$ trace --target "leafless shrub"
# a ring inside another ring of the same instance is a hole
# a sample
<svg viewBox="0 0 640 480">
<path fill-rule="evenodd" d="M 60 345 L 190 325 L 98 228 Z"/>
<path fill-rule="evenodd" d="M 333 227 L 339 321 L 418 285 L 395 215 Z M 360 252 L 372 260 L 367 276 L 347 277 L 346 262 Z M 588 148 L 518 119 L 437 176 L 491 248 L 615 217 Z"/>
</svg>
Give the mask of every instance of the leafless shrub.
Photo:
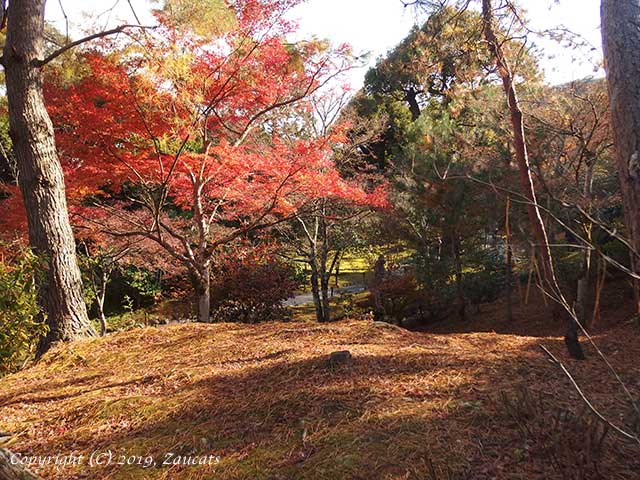
<svg viewBox="0 0 640 480">
<path fill-rule="evenodd" d="M 610 430 L 609 426 L 593 415 L 586 406 L 577 413 L 568 410 L 553 408 L 541 394 L 534 394 L 529 388 L 523 387 L 509 393 L 503 391 L 495 402 L 497 408 L 505 413 L 517 426 L 533 449 L 532 454 L 545 459 L 553 469 L 564 479 L 581 480 L 604 478 L 600 471 L 603 456 L 607 448 L 608 435 Z"/>
</svg>

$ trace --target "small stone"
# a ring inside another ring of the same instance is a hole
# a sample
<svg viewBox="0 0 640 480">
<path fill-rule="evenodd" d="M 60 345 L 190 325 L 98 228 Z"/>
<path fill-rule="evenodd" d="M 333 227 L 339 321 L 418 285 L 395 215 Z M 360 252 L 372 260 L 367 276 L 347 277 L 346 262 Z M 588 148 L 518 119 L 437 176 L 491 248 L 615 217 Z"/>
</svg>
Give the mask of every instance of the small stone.
<svg viewBox="0 0 640 480">
<path fill-rule="evenodd" d="M 342 350 L 344 351 L 340 351 L 332 352 L 329 356 L 328 363 L 330 367 L 335 367 L 337 366 L 350 364 L 352 362 L 353 358 L 350 352 L 346 350 Z"/>
</svg>

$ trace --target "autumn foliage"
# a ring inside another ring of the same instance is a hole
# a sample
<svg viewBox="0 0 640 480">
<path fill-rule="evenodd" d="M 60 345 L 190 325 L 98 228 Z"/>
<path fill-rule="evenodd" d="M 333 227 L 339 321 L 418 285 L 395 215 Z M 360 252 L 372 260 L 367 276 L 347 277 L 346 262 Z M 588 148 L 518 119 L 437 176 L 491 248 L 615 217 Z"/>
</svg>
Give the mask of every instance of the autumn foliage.
<svg viewBox="0 0 640 480">
<path fill-rule="evenodd" d="M 283 222 L 318 198 L 338 198 L 364 205 L 384 205 L 384 190 L 365 191 L 354 181 L 344 181 L 331 161 L 334 146 L 347 140 L 339 128 L 322 137 L 311 137 L 295 131 L 300 118 L 310 115 L 308 99 L 349 67 L 349 48 L 344 45 L 334 50 L 323 41 L 289 43 L 286 38 L 295 28 L 281 16 L 295 1 L 234 1 L 231 27 L 212 36 L 201 36 L 188 29 L 174 27 L 171 16 L 159 13 L 160 27 L 152 33 L 144 32 L 131 43 L 113 39 L 81 55 L 77 74 L 71 79 L 61 67 L 50 70 L 45 92 L 64 170 L 70 209 L 80 234 L 96 237 L 133 237 L 153 242 L 188 270 L 202 302 L 200 319 L 208 319 L 208 297 L 211 262 L 220 246 L 255 231 Z M 3 207 L 17 211 L 18 196 L 13 195 Z M 11 220 L 17 227 L 19 216 Z"/>
</svg>

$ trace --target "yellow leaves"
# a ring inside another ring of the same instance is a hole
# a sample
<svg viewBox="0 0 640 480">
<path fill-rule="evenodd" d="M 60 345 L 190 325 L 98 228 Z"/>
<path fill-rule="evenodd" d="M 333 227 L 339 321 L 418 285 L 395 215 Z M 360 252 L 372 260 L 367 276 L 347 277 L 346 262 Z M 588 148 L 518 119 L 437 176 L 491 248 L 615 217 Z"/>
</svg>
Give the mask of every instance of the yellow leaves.
<svg viewBox="0 0 640 480">
<path fill-rule="evenodd" d="M 79 186 L 81 187 L 68 188 L 68 196 L 75 198 L 86 198 L 90 196 L 102 193 L 102 190 L 89 186 Z"/>
<path fill-rule="evenodd" d="M 91 75 L 92 71 L 90 66 L 83 57 L 75 52 L 71 51 L 63 54 L 48 66 L 51 76 L 56 78 L 56 82 L 65 87 L 73 84 L 77 84 L 87 77 Z"/>
<path fill-rule="evenodd" d="M 235 14 L 232 8 L 228 6 L 224 0 L 165 0 L 164 5 L 161 11 L 164 14 L 171 24 L 179 28 L 186 28 L 192 31 L 197 35 L 205 37 L 217 37 L 231 30 L 236 24 L 236 19 Z"/>
<path fill-rule="evenodd" d="M 430 134 L 425 134 L 421 139 L 420 143 L 421 145 L 424 149 L 428 149 L 432 147 L 433 145 L 433 138 Z"/>
<path fill-rule="evenodd" d="M 191 64 L 193 60 L 193 55 L 186 53 L 174 52 L 174 54 L 166 56 L 163 62 L 162 71 L 164 75 L 177 81 L 181 81 L 186 82 L 191 76 L 192 71 Z"/>
<path fill-rule="evenodd" d="M 322 54 L 328 52 L 331 46 L 329 41 L 315 38 L 313 40 L 295 43 L 286 44 L 285 46 L 286 50 L 289 55 L 289 60 L 288 69 L 289 73 L 297 72 L 298 73 L 304 73 L 305 59 L 315 55 Z"/>
<path fill-rule="evenodd" d="M 291 48 L 293 49 L 289 49 L 289 61 L 287 67 L 289 73 L 304 73 L 304 66 L 305 62 L 303 56 L 299 50 Z"/>
</svg>

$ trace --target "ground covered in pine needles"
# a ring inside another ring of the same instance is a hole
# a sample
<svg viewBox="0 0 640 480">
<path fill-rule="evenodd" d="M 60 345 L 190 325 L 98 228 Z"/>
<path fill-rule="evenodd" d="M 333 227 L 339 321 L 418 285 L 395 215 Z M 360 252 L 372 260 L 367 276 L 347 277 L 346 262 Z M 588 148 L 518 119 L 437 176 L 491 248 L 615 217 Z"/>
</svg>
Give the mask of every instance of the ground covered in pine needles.
<svg viewBox="0 0 640 480">
<path fill-rule="evenodd" d="M 558 367 L 550 363 L 538 347 L 542 342 L 566 364 L 595 406 L 617 423 L 631 425 L 630 410 L 618 385 L 589 346 L 585 362 L 567 360 L 560 338 L 491 333 L 423 333 L 361 320 L 320 325 L 302 322 L 260 324 L 185 324 L 137 329 L 55 348 L 36 365 L 0 381 L 0 428 L 12 432 L 16 438 L 10 449 L 25 456 L 84 455 L 79 466 L 46 465 L 32 468 L 46 479 L 268 479 L 272 480 L 407 479 L 625 479 L 638 478 L 640 457 L 638 448 L 603 428 L 583 407 L 583 403 Z M 595 338 L 634 394 L 640 393 L 640 331 L 635 323 L 628 322 Z M 353 362 L 334 366 L 327 361 L 329 353 L 349 349 Z M 172 452 L 171 462 L 209 462 L 205 465 L 161 465 Z"/>
</svg>

